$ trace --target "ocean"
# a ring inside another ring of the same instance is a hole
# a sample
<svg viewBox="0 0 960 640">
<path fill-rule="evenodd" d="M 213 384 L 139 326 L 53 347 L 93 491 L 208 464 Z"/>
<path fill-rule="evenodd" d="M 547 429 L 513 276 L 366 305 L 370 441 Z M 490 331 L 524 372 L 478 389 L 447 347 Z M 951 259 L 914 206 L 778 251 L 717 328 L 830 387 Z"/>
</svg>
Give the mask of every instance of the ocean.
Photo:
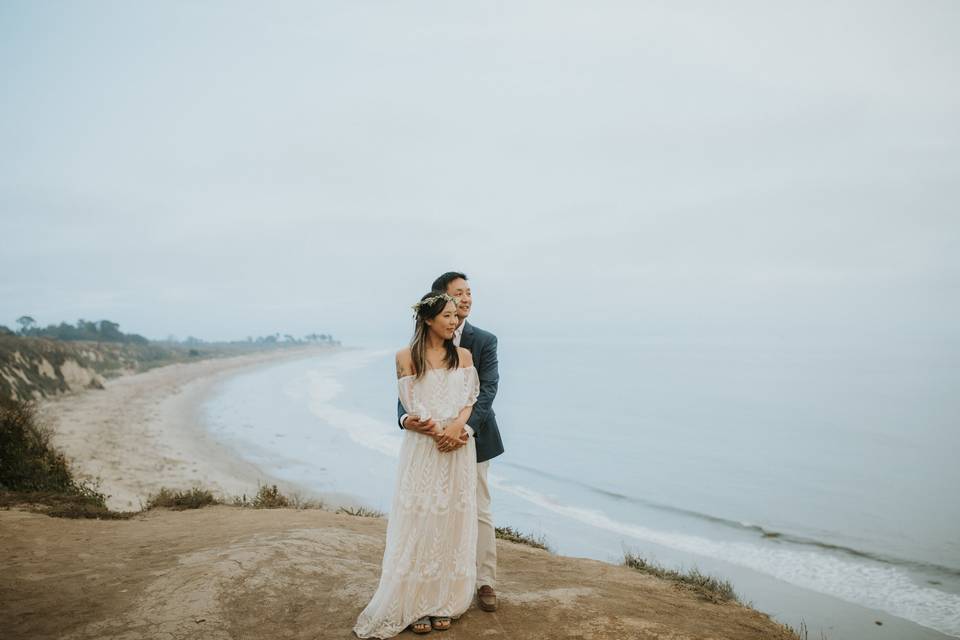
<svg viewBox="0 0 960 640">
<path fill-rule="evenodd" d="M 717 344 L 657 341 L 514 340 L 500 334 L 500 388 L 495 405 L 506 450 L 490 468 L 495 522 L 544 538 L 556 553 L 619 563 L 627 550 L 670 568 L 694 568 L 731 580 L 742 600 L 796 628 L 803 621 L 816 638 L 927 638 L 960 637 L 960 467 L 956 460 L 960 447 L 960 355 L 933 348 L 851 345 Z M 395 348 L 347 348 L 334 353 L 269 366 L 224 380 L 204 406 L 207 428 L 269 474 L 311 491 L 345 493 L 384 513 L 389 510 L 401 433 L 396 423 Z"/>
</svg>

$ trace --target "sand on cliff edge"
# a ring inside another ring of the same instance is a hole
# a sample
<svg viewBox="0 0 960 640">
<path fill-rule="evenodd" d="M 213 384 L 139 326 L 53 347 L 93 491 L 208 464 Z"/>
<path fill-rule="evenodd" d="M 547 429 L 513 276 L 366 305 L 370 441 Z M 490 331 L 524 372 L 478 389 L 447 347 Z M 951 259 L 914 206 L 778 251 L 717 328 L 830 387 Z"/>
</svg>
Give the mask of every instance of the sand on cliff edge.
<svg viewBox="0 0 960 640">
<path fill-rule="evenodd" d="M 318 510 L 257 510 L 226 505 L 186 511 L 151 510 L 126 521 L 66 520 L 18 510 L 0 511 L 0 548 L 4 548 L 4 569 L 0 574 L 0 624 L 5 640 L 196 639 L 353 638 L 352 625 L 377 586 L 387 520 L 349 516 Z M 714 604 L 683 587 L 623 567 L 592 560 L 569 558 L 498 540 L 500 610 L 488 614 L 474 606 L 441 635 L 446 640 L 484 638 L 553 639 L 557 638 L 618 639 L 787 639 L 793 637 L 764 614 L 734 603 Z M 409 630 L 400 637 L 415 637 Z"/>
</svg>

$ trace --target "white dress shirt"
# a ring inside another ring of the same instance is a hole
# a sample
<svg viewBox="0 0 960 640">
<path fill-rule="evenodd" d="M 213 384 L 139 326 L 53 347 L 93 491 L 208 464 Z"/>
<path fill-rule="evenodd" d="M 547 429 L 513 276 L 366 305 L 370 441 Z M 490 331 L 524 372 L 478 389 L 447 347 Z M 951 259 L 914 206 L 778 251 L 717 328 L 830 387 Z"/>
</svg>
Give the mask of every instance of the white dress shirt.
<svg viewBox="0 0 960 640">
<path fill-rule="evenodd" d="M 460 347 L 461 338 L 466 323 L 465 319 L 457 328 L 454 333 L 453 342 L 455 346 Z M 469 424 L 465 424 L 465 430 L 469 433 L 470 437 L 475 435 L 473 428 Z"/>
</svg>

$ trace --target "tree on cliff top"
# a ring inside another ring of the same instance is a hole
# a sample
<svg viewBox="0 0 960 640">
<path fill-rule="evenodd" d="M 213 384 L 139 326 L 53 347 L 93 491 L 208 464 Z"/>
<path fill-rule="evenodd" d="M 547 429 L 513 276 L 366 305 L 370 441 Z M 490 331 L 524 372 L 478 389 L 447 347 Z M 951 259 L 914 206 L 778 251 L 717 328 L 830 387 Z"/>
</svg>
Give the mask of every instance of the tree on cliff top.
<svg viewBox="0 0 960 640">
<path fill-rule="evenodd" d="M 21 329 L 21 334 L 25 334 L 37 323 L 31 316 L 23 315 L 15 321 L 20 325 Z"/>
</svg>

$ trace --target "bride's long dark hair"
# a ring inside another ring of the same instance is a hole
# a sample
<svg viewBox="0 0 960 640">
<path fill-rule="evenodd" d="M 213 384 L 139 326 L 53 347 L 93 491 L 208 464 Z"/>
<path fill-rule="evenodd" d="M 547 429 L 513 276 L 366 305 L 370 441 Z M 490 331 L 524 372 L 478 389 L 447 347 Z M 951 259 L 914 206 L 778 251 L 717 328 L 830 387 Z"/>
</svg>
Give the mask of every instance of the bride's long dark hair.
<svg viewBox="0 0 960 640">
<path fill-rule="evenodd" d="M 417 379 L 423 376 L 427 369 L 426 348 L 428 335 L 430 328 L 426 322 L 437 317 L 452 299 L 445 294 L 433 291 L 421 297 L 421 302 L 418 306 L 416 312 L 414 334 L 410 344 L 412 360 L 415 375 Z M 459 367 L 459 356 L 458 351 L 452 339 L 444 340 L 445 355 L 444 362 L 449 369 L 455 369 Z"/>
</svg>

